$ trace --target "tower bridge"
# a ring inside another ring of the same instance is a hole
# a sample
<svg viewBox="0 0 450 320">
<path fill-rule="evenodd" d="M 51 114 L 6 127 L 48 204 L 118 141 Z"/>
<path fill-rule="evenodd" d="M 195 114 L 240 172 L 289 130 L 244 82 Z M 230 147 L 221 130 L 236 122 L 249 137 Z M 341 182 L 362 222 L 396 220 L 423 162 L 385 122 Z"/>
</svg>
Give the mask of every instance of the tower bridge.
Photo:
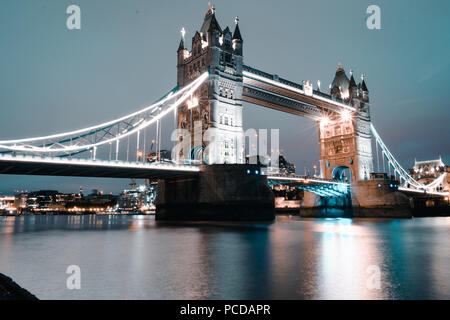
<svg viewBox="0 0 450 320">
<path fill-rule="evenodd" d="M 328 94 L 316 88 L 308 81 L 297 83 L 244 64 L 244 42 L 237 17 L 233 33 L 229 27 L 221 28 L 213 7 L 209 7 L 201 27 L 192 38 L 191 49 L 187 48 L 184 28 L 177 52 L 177 85 L 154 104 L 118 119 L 83 129 L 41 137 L 0 141 L 0 174 L 57 175 L 74 176 L 148 178 L 160 179 L 158 195 L 157 212 L 161 218 L 175 219 L 186 218 L 186 207 L 195 212 L 189 217 L 206 219 L 221 218 L 258 220 L 273 218 L 273 196 L 267 193 L 268 185 L 287 184 L 303 189 L 308 194 L 309 206 L 314 207 L 321 198 L 343 198 L 355 208 L 380 208 L 384 211 L 409 205 L 412 194 L 431 194 L 448 202 L 449 192 L 441 186 L 446 173 L 426 185 L 415 180 L 397 161 L 384 143 L 373 125 L 370 113 L 369 90 L 364 78 L 358 84 L 351 71 L 349 79 L 342 66 L 338 67 Z M 319 134 L 320 158 L 320 177 L 307 177 L 266 173 L 257 165 L 245 164 L 245 135 L 243 131 L 243 102 L 308 118 L 316 122 Z M 174 117 L 177 129 L 171 138 L 177 145 L 172 151 L 172 163 L 164 163 L 160 157 L 162 140 L 161 120 L 165 117 Z M 147 161 L 147 153 L 155 151 L 156 156 L 154 164 Z M 375 173 L 386 172 L 385 163 L 390 176 Z M 211 211 L 224 213 L 212 215 Z M 375 151 L 371 146 L 375 140 Z"/>
</svg>

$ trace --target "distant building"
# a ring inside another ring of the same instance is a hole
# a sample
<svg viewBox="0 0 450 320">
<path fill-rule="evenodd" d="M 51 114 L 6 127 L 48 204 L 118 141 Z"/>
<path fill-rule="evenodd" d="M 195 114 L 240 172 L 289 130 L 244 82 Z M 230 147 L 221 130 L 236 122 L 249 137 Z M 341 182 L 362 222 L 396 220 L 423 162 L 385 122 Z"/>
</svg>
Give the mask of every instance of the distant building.
<svg viewBox="0 0 450 320">
<path fill-rule="evenodd" d="M 155 203 L 157 187 L 157 183 L 153 183 L 149 185 L 142 185 L 137 188 L 133 188 L 132 190 L 124 190 L 118 198 L 117 211 L 120 212 L 147 213 L 155 209 Z"/>
<path fill-rule="evenodd" d="M 70 196 L 62 194 L 55 190 L 40 190 L 42 191 L 30 192 L 23 192 L 15 195 L 15 206 L 19 213 L 24 212 L 56 211 L 65 211 L 67 200 Z"/>
<path fill-rule="evenodd" d="M 295 164 L 291 163 L 287 161 L 285 156 L 281 154 L 280 153 L 279 159 L 279 163 L 280 173 L 286 174 L 288 175 L 297 173 L 296 172 L 296 168 Z"/>
<path fill-rule="evenodd" d="M 8 196 L 0 195 L 0 214 L 6 213 L 11 214 L 16 212 L 15 201 L 15 197 L 13 196 Z"/>
<path fill-rule="evenodd" d="M 409 171 L 413 178 L 419 182 L 426 185 L 432 182 L 446 172 L 446 177 L 438 190 L 441 191 L 449 191 L 450 179 L 450 167 L 444 164 L 441 158 L 440 158 L 436 160 L 419 161 L 415 161 L 414 167 L 411 169 Z"/>
<path fill-rule="evenodd" d="M 109 195 L 105 195 L 101 192 L 94 190 L 89 196 L 84 196 L 81 191 L 80 194 L 68 193 L 70 194 L 60 193 L 55 190 L 40 190 L 42 191 L 30 192 L 23 192 L 19 193 L 14 196 L 14 206 L 19 214 L 26 213 L 43 213 L 50 212 L 54 213 L 75 212 L 95 212 L 112 211 L 115 207 L 117 203 L 117 196 Z"/>
<path fill-rule="evenodd" d="M 118 197 L 114 195 L 110 194 L 105 194 L 101 191 L 94 189 L 89 195 L 85 196 L 80 192 L 80 194 L 68 200 L 66 204 L 66 208 L 70 211 L 92 212 L 112 212 L 116 206 L 118 201 Z"/>
</svg>

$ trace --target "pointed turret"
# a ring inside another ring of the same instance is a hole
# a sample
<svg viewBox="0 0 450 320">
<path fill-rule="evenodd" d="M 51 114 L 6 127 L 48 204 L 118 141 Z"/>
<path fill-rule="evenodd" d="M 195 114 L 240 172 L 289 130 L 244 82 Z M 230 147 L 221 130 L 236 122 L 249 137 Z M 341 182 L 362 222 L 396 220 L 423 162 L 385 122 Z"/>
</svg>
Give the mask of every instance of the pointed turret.
<svg viewBox="0 0 450 320">
<path fill-rule="evenodd" d="M 177 78 L 177 84 L 180 85 L 183 83 L 184 75 L 184 70 L 182 66 L 183 66 L 185 59 L 189 56 L 189 52 L 186 47 L 185 42 L 185 36 L 186 32 L 184 28 L 182 28 L 181 31 L 181 38 L 177 52 L 178 69 Z"/>
<path fill-rule="evenodd" d="M 369 102 L 369 91 L 366 84 L 365 79 L 364 73 L 361 77 L 362 82 L 361 83 L 361 88 L 363 100 L 365 102 Z"/>
<path fill-rule="evenodd" d="M 205 15 L 205 19 L 201 28 L 200 31 L 202 34 L 206 34 L 212 32 L 217 31 L 221 34 L 222 30 L 215 16 L 215 9 L 209 2 L 208 4 L 208 9 Z"/>
<path fill-rule="evenodd" d="M 358 97 L 358 85 L 357 85 L 353 75 L 353 71 L 351 70 L 350 69 L 350 74 L 349 89 L 350 96 L 351 100 Z"/>
<path fill-rule="evenodd" d="M 369 92 L 367 86 L 365 82 L 364 75 L 362 77 L 362 81 L 361 88 L 363 92 Z"/>
<path fill-rule="evenodd" d="M 185 36 L 186 30 L 185 32 L 184 26 L 181 30 L 181 38 L 179 46 L 177 51 L 179 52 L 180 51 L 186 50 L 185 41 Z"/>
<path fill-rule="evenodd" d="M 184 40 L 183 37 L 180 41 L 180 43 L 177 51 L 182 51 L 186 49 Z"/>
<path fill-rule="evenodd" d="M 233 36 L 233 40 L 238 40 L 243 41 L 240 30 L 239 25 L 239 19 L 240 18 L 236 17 L 235 22 L 236 25 L 235 30 Z"/>
<path fill-rule="evenodd" d="M 330 94 L 340 99 L 345 100 L 349 98 L 349 90 L 350 82 L 343 68 L 339 62 L 336 72 L 335 76 L 332 83 L 331 88 Z"/>
<path fill-rule="evenodd" d="M 357 88 L 357 84 L 356 83 L 353 75 L 353 71 L 351 69 L 350 74 L 351 76 L 349 86 L 351 88 Z"/>
<path fill-rule="evenodd" d="M 223 30 L 223 35 L 229 34 L 231 37 L 231 32 L 228 26 Z"/>
<path fill-rule="evenodd" d="M 238 55 L 242 56 L 243 54 L 243 42 L 239 26 L 239 19 L 237 16 L 235 19 L 235 25 L 236 25 L 232 40 L 233 44 L 233 48 Z"/>
<path fill-rule="evenodd" d="M 208 9 L 205 14 L 205 18 L 209 17 L 211 15 L 215 14 L 215 10 L 214 6 L 211 5 L 211 2 L 208 2 Z"/>
</svg>

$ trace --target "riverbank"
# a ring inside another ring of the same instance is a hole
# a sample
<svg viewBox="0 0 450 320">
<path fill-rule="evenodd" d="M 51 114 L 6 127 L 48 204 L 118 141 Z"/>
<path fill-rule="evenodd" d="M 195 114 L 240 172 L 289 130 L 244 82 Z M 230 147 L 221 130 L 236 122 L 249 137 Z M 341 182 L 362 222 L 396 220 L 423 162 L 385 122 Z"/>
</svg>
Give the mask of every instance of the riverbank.
<svg viewBox="0 0 450 320">
<path fill-rule="evenodd" d="M 38 300 L 38 298 L 17 284 L 10 278 L 0 273 L 0 300 Z"/>
</svg>

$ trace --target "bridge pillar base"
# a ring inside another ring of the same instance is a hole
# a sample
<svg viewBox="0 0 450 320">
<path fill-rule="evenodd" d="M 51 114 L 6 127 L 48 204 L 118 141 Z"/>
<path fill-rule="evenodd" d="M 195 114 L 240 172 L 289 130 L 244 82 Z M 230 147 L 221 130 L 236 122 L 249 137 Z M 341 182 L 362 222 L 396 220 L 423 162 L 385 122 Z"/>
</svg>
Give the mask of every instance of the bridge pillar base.
<svg viewBox="0 0 450 320">
<path fill-rule="evenodd" d="M 404 194 L 396 189 L 394 185 L 396 182 L 385 180 L 368 180 L 364 181 L 358 181 L 351 184 L 351 191 L 353 215 L 355 217 L 393 218 L 411 218 L 413 214 L 411 208 L 409 198 Z"/>
<path fill-rule="evenodd" d="M 254 165 L 209 165 L 201 167 L 198 177 L 185 178 L 181 177 L 164 179 L 159 181 L 156 203 L 156 220 L 202 221 L 274 221 L 274 196 L 267 184 L 267 177 L 260 174 L 261 167 Z"/>
<path fill-rule="evenodd" d="M 300 217 L 347 217 L 352 216 L 350 196 L 332 197 L 328 198 L 324 197 L 321 197 L 310 192 L 304 192 L 304 197 L 300 209 Z"/>
</svg>

